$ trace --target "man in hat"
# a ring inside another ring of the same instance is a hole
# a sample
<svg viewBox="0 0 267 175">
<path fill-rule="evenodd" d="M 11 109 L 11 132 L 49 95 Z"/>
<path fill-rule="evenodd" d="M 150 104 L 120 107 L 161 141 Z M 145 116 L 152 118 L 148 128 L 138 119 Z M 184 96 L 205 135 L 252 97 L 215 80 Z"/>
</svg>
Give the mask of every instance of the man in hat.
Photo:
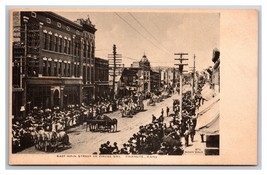
<svg viewBox="0 0 267 175">
<path fill-rule="evenodd" d="M 119 149 L 117 145 L 117 142 L 114 142 L 113 144 L 112 151 L 113 149 L 112 154 L 118 154 L 119 153 Z"/>
<path fill-rule="evenodd" d="M 168 118 L 169 115 L 169 107 L 167 105 L 166 112 Z"/>
</svg>

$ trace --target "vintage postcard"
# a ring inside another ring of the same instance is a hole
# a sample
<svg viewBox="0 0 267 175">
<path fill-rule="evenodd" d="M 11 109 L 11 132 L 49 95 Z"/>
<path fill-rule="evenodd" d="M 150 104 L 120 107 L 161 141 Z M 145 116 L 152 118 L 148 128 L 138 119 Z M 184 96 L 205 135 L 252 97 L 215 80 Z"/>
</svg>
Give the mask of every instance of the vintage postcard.
<svg viewBox="0 0 267 175">
<path fill-rule="evenodd" d="M 258 129 L 258 85 L 258 9 L 166 9 L 162 8 L 148 9 L 129 8 L 109 9 L 82 9 L 60 8 L 55 9 L 11 8 L 10 13 L 10 61 L 9 118 L 9 165 L 16 165 L 257 165 Z"/>
</svg>

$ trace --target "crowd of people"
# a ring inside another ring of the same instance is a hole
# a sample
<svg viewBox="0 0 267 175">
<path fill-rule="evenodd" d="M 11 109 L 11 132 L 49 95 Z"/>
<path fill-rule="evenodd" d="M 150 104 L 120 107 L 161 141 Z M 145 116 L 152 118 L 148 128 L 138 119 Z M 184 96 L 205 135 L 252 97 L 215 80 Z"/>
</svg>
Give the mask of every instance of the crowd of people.
<svg viewBox="0 0 267 175">
<path fill-rule="evenodd" d="M 27 114 L 25 118 L 19 117 L 14 117 L 12 120 L 12 152 L 17 152 L 22 150 L 33 145 L 34 145 L 34 137 L 35 133 L 41 130 L 49 132 L 53 131 L 56 132 L 65 131 L 72 127 L 74 127 L 82 124 L 84 119 L 84 115 L 85 109 L 81 107 L 74 105 L 69 105 L 66 109 L 60 110 L 57 106 L 53 109 L 44 109 L 35 107 Z"/>
<path fill-rule="evenodd" d="M 164 118 L 162 113 L 158 118 L 152 115 L 152 120 L 150 124 L 139 126 L 139 132 L 133 134 L 128 141 L 128 143 L 124 143 L 122 148 L 119 149 L 116 141 L 112 146 L 109 141 L 105 143 L 101 144 L 99 150 L 100 154 L 148 154 L 171 155 L 182 155 L 183 152 L 180 133 L 178 132 L 178 128 L 173 125 L 167 126 L 164 122 Z"/>
<path fill-rule="evenodd" d="M 126 117 L 127 116 L 131 117 L 132 116 L 138 112 L 144 110 L 144 106 L 143 101 L 144 97 L 140 94 L 134 96 L 133 95 L 129 96 L 126 96 L 122 98 L 117 100 L 118 105 L 118 109 L 121 111 L 122 115 L 122 117 Z"/>
<path fill-rule="evenodd" d="M 99 152 L 101 154 L 148 154 L 171 155 L 182 155 L 184 151 L 183 148 L 189 146 L 189 142 L 194 142 L 195 128 L 197 123 L 196 112 L 197 108 L 203 103 L 201 98 L 201 90 L 205 83 L 205 79 L 201 79 L 198 83 L 196 95 L 192 96 L 190 91 L 183 93 L 182 106 L 182 117 L 179 117 L 180 105 L 179 100 L 174 100 L 173 105 L 173 113 L 171 116 L 169 107 L 166 108 L 166 115 L 164 115 L 164 109 L 161 110 L 161 114 L 158 118 L 154 115 L 152 115 L 152 122 L 146 125 L 139 126 L 139 132 L 133 134 L 128 141 L 128 143 L 124 143 L 120 149 L 115 141 L 112 145 L 109 141 L 100 145 Z M 171 122 L 169 123 L 164 122 L 164 117 L 172 117 Z M 181 140 L 184 139 L 184 142 Z"/>
</svg>

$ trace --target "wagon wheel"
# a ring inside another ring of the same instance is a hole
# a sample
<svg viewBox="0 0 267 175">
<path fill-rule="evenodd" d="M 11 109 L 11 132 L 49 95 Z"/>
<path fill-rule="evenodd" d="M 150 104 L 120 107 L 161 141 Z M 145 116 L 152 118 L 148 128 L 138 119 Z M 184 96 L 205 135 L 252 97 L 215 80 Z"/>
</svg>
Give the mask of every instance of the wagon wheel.
<svg viewBox="0 0 267 175">
<path fill-rule="evenodd" d="M 52 134 L 52 138 L 50 139 L 50 143 L 51 147 L 57 147 L 58 143 L 58 140 L 56 134 L 54 134 L 56 133 Z"/>
<path fill-rule="evenodd" d="M 34 142 L 35 149 L 39 149 L 39 144 L 37 139 L 35 139 Z"/>
<path fill-rule="evenodd" d="M 44 150 L 44 147 L 45 145 L 43 140 L 38 140 L 38 147 L 40 150 Z"/>
<path fill-rule="evenodd" d="M 44 143 L 44 151 L 47 152 L 48 148 L 47 150 L 48 144 L 46 140 Z"/>
</svg>

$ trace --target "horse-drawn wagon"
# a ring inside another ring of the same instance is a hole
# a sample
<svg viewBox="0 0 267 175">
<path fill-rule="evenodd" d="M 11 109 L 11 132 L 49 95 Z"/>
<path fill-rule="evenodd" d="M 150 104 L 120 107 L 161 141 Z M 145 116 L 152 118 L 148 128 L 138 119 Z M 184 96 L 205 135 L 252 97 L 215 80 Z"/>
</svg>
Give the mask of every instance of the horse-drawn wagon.
<svg viewBox="0 0 267 175">
<path fill-rule="evenodd" d="M 39 130 L 34 136 L 34 140 L 35 148 L 46 152 L 48 151 L 52 151 L 57 152 L 59 147 L 60 146 L 62 146 L 64 149 L 65 146 L 70 144 L 69 141 L 69 137 L 65 131 L 58 131 L 60 132 L 51 131 Z"/>
<path fill-rule="evenodd" d="M 118 123 L 117 119 L 112 119 L 109 117 L 105 115 L 100 115 L 94 118 L 88 118 L 87 121 L 86 132 L 88 131 L 88 127 L 90 131 L 97 132 L 116 132 L 117 130 L 117 123 Z"/>
</svg>

